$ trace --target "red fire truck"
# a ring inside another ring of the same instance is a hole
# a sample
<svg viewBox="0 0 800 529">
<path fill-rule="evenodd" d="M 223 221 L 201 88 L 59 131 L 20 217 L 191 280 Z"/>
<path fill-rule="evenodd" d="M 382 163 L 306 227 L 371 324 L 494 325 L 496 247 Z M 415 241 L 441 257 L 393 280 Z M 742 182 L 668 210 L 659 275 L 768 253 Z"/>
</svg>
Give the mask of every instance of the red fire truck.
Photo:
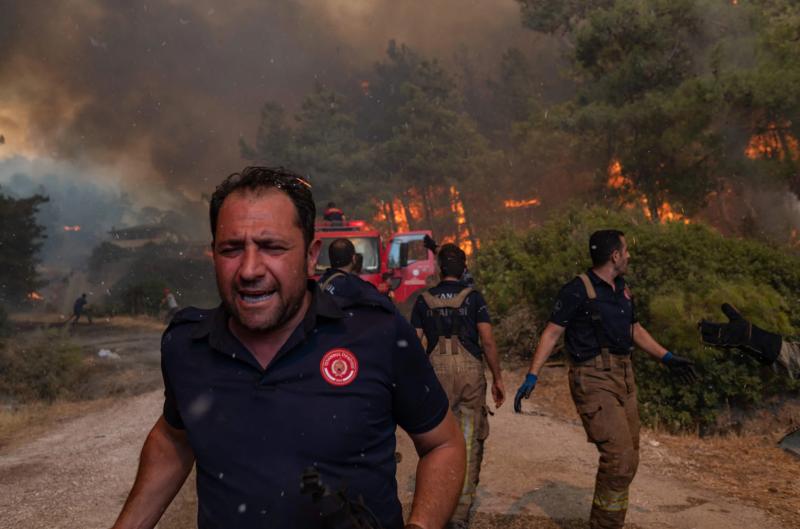
<svg viewBox="0 0 800 529">
<path fill-rule="evenodd" d="M 394 291 L 394 301 L 399 304 L 404 303 L 417 291 L 425 287 L 427 278 L 436 273 L 435 255 L 423 245 L 424 235 L 431 235 L 430 231 L 422 230 L 396 233 L 391 236 L 388 243 L 384 244 L 380 232 L 359 220 L 351 221 L 317 221 L 315 236 L 323 242 L 316 270 L 315 280 L 329 267 L 328 248 L 335 239 L 344 238 L 351 240 L 355 247 L 356 252 L 363 256 L 363 264 L 360 277 L 376 286 L 382 292 Z"/>
</svg>

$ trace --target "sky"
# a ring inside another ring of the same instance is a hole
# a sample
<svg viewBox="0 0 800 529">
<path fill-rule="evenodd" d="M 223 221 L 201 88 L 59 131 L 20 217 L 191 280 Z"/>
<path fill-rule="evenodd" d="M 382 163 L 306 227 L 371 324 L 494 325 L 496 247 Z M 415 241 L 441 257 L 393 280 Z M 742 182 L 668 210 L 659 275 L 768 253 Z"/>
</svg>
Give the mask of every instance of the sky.
<svg viewBox="0 0 800 529">
<path fill-rule="evenodd" d="M 260 108 L 267 100 L 278 101 L 292 110 L 316 80 L 335 87 L 358 82 L 384 54 L 390 38 L 447 63 L 456 53 L 467 51 L 487 77 L 506 47 L 532 44 L 537 36 L 521 27 L 518 4 L 512 0 L 268 0 L 163 0 L 149 3 L 124 0 L 66 0 L 61 2 L 0 0 L 0 133 L 4 139 L 0 153 L 0 185 L 9 185 L 11 167 L 36 181 L 55 176 L 71 183 L 84 182 L 130 193 L 135 201 L 169 208 L 179 198 L 197 200 L 225 176 L 243 167 L 237 139 L 254 137 Z"/>
</svg>

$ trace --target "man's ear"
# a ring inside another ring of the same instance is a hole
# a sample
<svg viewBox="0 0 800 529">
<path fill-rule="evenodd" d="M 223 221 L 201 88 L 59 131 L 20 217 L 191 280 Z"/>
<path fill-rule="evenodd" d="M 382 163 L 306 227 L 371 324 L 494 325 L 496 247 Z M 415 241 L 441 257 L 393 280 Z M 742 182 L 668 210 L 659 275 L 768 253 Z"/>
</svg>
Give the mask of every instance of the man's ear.
<svg viewBox="0 0 800 529">
<path fill-rule="evenodd" d="M 316 267 L 321 248 L 321 240 L 315 239 L 309 246 L 307 250 L 307 274 L 309 278 L 314 275 L 316 271 Z"/>
</svg>

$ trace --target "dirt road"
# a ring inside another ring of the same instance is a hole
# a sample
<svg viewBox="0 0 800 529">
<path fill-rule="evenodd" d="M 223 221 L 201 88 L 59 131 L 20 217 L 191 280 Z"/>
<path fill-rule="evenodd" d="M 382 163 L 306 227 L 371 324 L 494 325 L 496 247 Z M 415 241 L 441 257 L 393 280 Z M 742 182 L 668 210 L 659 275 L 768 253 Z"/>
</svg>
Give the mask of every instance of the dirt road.
<svg viewBox="0 0 800 529">
<path fill-rule="evenodd" d="M 150 391 L 138 396 L 118 400 L 101 410 L 54 425 L 44 434 L 0 451 L 0 528 L 29 529 L 88 529 L 109 527 L 121 506 L 134 477 L 139 450 L 147 432 L 161 411 L 161 391 Z M 595 448 L 586 442 L 580 425 L 550 412 L 547 401 L 532 401 L 525 416 L 514 416 L 509 403 L 493 416 L 473 528 L 518 527 L 574 529 L 584 527 L 591 499 L 596 460 Z M 642 441 L 642 462 L 631 492 L 632 507 L 628 518 L 632 527 L 655 529 L 683 529 L 790 528 L 762 510 L 702 488 L 690 479 L 666 476 L 661 466 L 668 463 L 674 469 L 678 458 L 651 434 L 645 434 Z M 191 479 L 160 525 L 162 529 L 194 526 L 193 483 Z M 399 433 L 399 449 L 403 456 L 397 475 L 402 501 L 409 502 L 413 488 L 414 452 L 406 435 Z"/>
</svg>

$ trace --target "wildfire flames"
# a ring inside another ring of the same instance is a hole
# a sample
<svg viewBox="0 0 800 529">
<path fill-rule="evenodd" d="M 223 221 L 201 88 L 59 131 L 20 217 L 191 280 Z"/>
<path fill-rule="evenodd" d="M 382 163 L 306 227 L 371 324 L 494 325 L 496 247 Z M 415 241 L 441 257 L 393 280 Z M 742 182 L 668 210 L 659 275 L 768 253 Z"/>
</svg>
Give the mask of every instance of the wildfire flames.
<svg viewBox="0 0 800 529">
<path fill-rule="evenodd" d="M 81 226 L 77 225 L 69 226 L 66 225 L 62 227 L 65 232 L 77 232 L 81 231 Z"/>
<path fill-rule="evenodd" d="M 504 208 L 519 208 L 539 206 L 541 202 L 539 198 L 534 198 L 526 200 L 516 200 L 510 199 L 504 201 Z"/>
<path fill-rule="evenodd" d="M 460 193 L 454 185 L 447 188 L 430 190 L 430 194 L 439 197 L 448 197 L 447 202 L 443 200 L 434 205 L 425 206 L 422 193 L 418 190 L 413 188 L 406 192 L 404 199 L 399 197 L 389 201 L 381 201 L 375 202 L 378 210 L 373 219 L 377 222 L 390 222 L 392 229 L 398 231 L 409 231 L 412 225 L 426 217 L 437 218 L 452 217 L 456 222 L 456 233 L 442 237 L 442 243 L 451 242 L 459 245 L 467 255 L 473 254 L 479 241 L 475 239 L 471 232 Z"/>
<path fill-rule="evenodd" d="M 379 211 L 373 219 L 378 222 L 386 222 L 393 219 L 397 231 L 409 231 L 409 223 L 402 200 L 399 197 L 390 202 L 378 201 Z M 411 215 L 416 218 L 414 213 L 419 211 L 418 207 L 409 207 Z"/>
<path fill-rule="evenodd" d="M 462 200 L 461 200 L 459 192 L 455 186 L 450 186 L 450 192 L 451 208 L 453 213 L 456 217 L 457 225 L 457 232 L 455 238 L 456 243 L 461 247 L 469 257 L 474 251 L 471 234 L 467 222 Z"/>
<path fill-rule="evenodd" d="M 751 159 L 777 159 L 781 160 L 785 159 L 788 150 L 791 159 L 797 161 L 800 157 L 800 145 L 797 138 L 796 138 L 785 130 L 788 127 L 779 127 L 773 123 L 769 125 L 764 133 L 753 135 L 750 139 L 747 146 L 744 151 L 746 156 Z"/>
<path fill-rule="evenodd" d="M 635 198 L 633 203 L 629 202 L 624 205 L 630 208 L 636 207 L 637 203 L 641 206 L 644 214 L 649 220 L 652 220 L 652 214 L 647 197 L 640 193 L 636 192 L 633 182 L 622 173 L 622 167 L 619 160 L 614 160 L 609 164 L 607 185 L 610 189 L 621 190 L 625 190 L 630 189 Z M 686 225 L 692 222 L 687 218 L 682 214 L 674 210 L 669 202 L 665 201 L 657 208 L 659 222 L 663 223 L 670 222 L 682 222 Z"/>
<path fill-rule="evenodd" d="M 27 294 L 27 299 L 33 301 L 43 301 L 44 299 L 45 298 L 38 293 L 34 291 Z"/>
</svg>

